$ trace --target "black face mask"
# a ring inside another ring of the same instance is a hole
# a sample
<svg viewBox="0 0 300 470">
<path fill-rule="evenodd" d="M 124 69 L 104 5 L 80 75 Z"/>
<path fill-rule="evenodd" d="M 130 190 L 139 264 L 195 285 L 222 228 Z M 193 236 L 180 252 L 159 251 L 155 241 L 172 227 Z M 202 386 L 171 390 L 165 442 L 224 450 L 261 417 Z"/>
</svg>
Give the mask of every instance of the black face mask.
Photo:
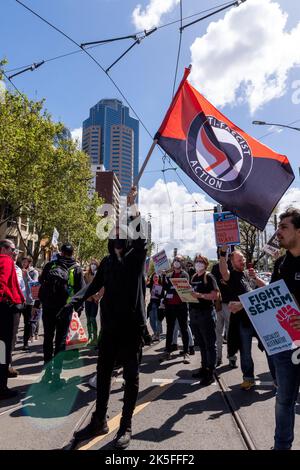
<svg viewBox="0 0 300 470">
<path fill-rule="evenodd" d="M 123 253 L 126 250 L 127 244 L 125 239 L 120 239 L 116 238 L 118 239 L 109 239 L 108 244 L 108 250 L 110 254 L 114 254 L 114 250 L 116 249 L 121 250 L 119 249 L 123 249 Z"/>
</svg>

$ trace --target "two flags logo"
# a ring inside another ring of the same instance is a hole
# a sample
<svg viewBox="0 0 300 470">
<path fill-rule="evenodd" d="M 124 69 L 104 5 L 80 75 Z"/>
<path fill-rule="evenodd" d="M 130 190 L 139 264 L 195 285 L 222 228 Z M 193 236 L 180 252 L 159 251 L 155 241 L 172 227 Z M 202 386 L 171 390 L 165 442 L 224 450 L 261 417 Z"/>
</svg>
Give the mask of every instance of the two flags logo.
<svg viewBox="0 0 300 470">
<path fill-rule="evenodd" d="M 184 76 L 168 111 L 155 137 L 157 142 L 185 173 L 201 188 L 211 197 L 225 208 L 258 228 L 263 230 L 274 208 L 295 178 L 293 172 L 286 156 L 276 153 L 244 132 L 221 113 L 198 92 L 187 80 L 190 70 L 186 68 Z"/>
</svg>

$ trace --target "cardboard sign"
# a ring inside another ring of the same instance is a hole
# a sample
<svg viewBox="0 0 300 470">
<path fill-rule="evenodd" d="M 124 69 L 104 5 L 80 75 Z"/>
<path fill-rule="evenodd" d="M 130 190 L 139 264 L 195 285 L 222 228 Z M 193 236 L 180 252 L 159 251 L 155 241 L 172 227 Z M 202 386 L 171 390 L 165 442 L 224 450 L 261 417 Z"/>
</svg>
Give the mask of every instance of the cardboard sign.
<svg viewBox="0 0 300 470">
<path fill-rule="evenodd" d="M 153 262 L 154 262 L 155 270 L 156 273 L 159 274 L 163 271 L 166 271 L 170 269 L 170 266 L 165 250 L 163 250 L 152 256 Z"/>
<path fill-rule="evenodd" d="M 267 243 L 263 248 L 263 251 L 272 256 L 275 257 L 279 256 L 280 252 L 280 246 L 279 241 L 277 237 L 276 232 L 270 239 Z"/>
<path fill-rule="evenodd" d="M 176 290 L 182 302 L 197 303 L 198 303 L 198 299 L 194 298 L 192 295 L 193 291 L 194 292 L 192 287 L 189 283 L 189 281 L 185 278 L 171 278 L 170 280 L 172 284 Z"/>
<path fill-rule="evenodd" d="M 40 283 L 37 281 L 31 281 L 29 282 L 29 286 L 31 293 L 31 295 L 33 300 L 39 300 L 38 293 L 39 295 Z"/>
<path fill-rule="evenodd" d="M 240 235 L 239 228 L 238 219 L 235 215 L 230 212 L 222 212 L 220 213 L 214 213 L 214 221 L 216 244 L 217 246 L 228 245 L 236 245 L 240 244 Z"/>
<path fill-rule="evenodd" d="M 58 245 L 59 232 L 58 232 L 56 228 L 54 228 L 52 238 L 51 244 L 53 247 L 57 247 Z"/>
<path fill-rule="evenodd" d="M 77 349 L 79 349 L 87 345 L 88 339 L 85 332 L 84 328 L 83 328 L 77 313 L 73 312 L 66 341 L 66 350 Z"/>
<path fill-rule="evenodd" d="M 295 302 L 284 281 L 280 280 L 263 287 L 242 295 L 239 297 L 268 354 L 271 355 L 284 351 L 290 350 L 300 346 L 300 331 L 295 330 L 290 323 L 290 319 L 291 315 L 300 315 L 299 308 Z"/>
</svg>

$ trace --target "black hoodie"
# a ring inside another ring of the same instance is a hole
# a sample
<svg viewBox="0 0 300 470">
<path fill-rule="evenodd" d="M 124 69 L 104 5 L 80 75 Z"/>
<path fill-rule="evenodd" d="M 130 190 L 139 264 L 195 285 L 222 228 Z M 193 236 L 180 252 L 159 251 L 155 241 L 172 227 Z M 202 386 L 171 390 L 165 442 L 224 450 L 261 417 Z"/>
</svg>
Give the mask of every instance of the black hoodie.
<svg viewBox="0 0 300 470">
<path fill-rule="evenodd" d="M 74 267 L 74 293 L 76 293 L 82 289 L 85 285 L 82 269 L 79 265 L 74 258 L 68 258 L 58 255 L 56 260 L 51 261 L 46 264 L 40 276 L 39 281 L 41 283 L 40 294 L 47 286 L 47 282 L 48 274 L 52 267 L 60 265 L 64 267 L 68 270 Z M 65 297 L 61 297 L 63 298 L 50 299 L 46 302 L 41 299 L 42 303 L 48 307 L 61 308 L 65 305 L 66 299 Z M 46 298 L 49 296 L 45 296 Z"/>
<path fill-rule="evenodd" d="M 76 310 L 87 298 L 96 293 L 104 286 L 104 295 L 101 301 L 101 330 L 118 331 L 122 333 L 140 333 L 146 324 L 145 309 L 145 289 L 144 268 L 147 250 L 147 241 L 141 237 L 135 240 L 127 240 L 124 244 L 122 257 L 119 260 L 114 251 L 114 240 L 109 240 L 108 249 L 110 254 L 102 260 L 93 281 L 72 298 L 71 303 Z"/>
</svg>

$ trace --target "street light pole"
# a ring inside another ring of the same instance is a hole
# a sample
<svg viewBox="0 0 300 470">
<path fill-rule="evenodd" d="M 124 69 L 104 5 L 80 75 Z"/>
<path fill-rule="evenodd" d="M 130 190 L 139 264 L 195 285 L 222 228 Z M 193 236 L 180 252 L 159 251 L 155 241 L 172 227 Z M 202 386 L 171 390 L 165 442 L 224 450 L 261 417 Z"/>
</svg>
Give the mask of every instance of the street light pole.
<svg viewBox="0 0 300 470">
<path fill-rule="evenodd" d="M 300 131 L 300 128 L 291 126 L 289 125 L 280 124 L 276 123 L 269 123 L 264 121 L 260 121 L 254 120 L 256 121 L 252 121 L 252 124 L 257 125 L 267 125 L 276 126 L 284 128 L 288 128 L 293 130 Z"/>
</svg>

